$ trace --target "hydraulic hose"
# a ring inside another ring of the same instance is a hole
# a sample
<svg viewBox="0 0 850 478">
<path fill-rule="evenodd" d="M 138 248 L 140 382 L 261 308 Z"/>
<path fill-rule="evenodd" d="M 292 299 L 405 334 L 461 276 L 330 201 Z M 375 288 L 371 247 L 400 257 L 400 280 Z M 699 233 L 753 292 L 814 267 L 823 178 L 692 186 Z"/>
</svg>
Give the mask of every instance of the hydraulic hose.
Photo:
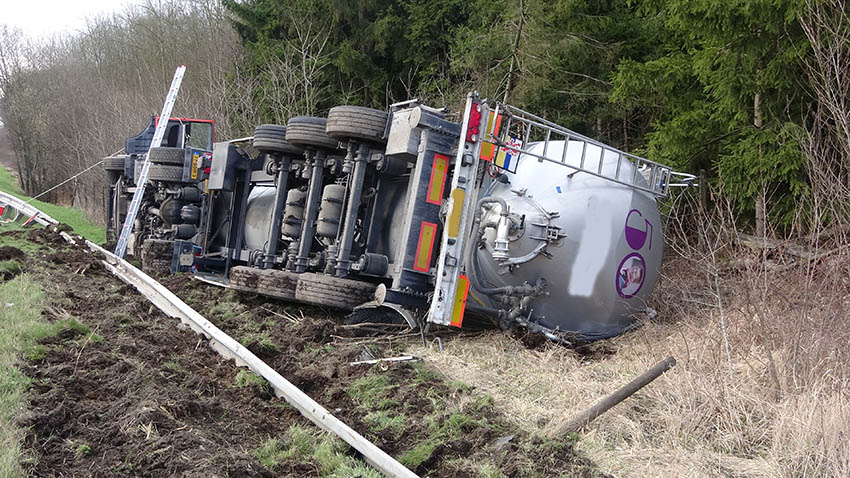
<svg viewBox="0 0 850 478">
<path fill-rule="evenodd" d="M 508 212 L 507 205 L 504 199 L 493 197 L 485 197 L 477 202 L 472 228 L 472 233 L 471 237 L 474 242 L 466 251 L 466 262 L 469 266 L 469 273 L 470 283 L 474 289 L 486 295 L 503 294 L 511 294 L 516 292 L 522 286 L 485 287 L 478 281 L 474 251 L 480 238 L 481 223 L 483 214 L 482 209 L 484 205 L 496 203 L 501 206 L 500 216 L 508 217 Z"/>
</svg>

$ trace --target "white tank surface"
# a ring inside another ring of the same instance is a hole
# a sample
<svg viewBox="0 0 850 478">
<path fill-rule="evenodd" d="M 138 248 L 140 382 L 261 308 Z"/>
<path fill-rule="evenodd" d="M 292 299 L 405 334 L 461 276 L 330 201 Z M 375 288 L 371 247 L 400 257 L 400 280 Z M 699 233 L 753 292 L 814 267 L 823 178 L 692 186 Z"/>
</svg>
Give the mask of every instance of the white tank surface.
<svg viewBox="0 0 850 478">
<path fill-rule="evenodd" d="M 265 245 L 268 240 L 271 217 L 274 208 L 275 192 L 275 188 L 268 186 L 255 186 L 249 194 L 245 219 L 245 227 L 244 231 L 245 249 L 256 250 L 264 250 Z"/>
<path fill-rule="evenodd" d="M 566 332 L 573 332 L 591 340 L 620 334 L 635 321 L 634 314 L 646 309 L 646 299 L 657 282 L 664 246 L 660 216 L 654 195 L 638 189 L 523 154 L 520 158 L 516 174 L 507 173 L 510 184 L 497 183 L 488 196 L 503 199 L 509 208 L 511 225 L 509 233 L 508 258 L 495 252 L 496 225 L 501 211 L 500 204 L 493 204 L 482 220 L 486 247 L 478 249 L 472 258 L 478 287 L 495 287 L 533 283 L 543 277 L 546 281 L 548 294 L 534 298 L 529 307 L 541 325 Z M 601 157 L 603 175 L 618 178 L 625 183 L 648 187 L 646 180 L 630 161 L 623 160 L 618 167 L 618 154 L 581 141 L 569 141 L 565 164 L 579 167 L 583 148 L 587 147 L 583 169 L 597 172 Z M 561 162 L 565 141 L 549 143 L 545 157 Z M 531 146 L 529 152 L 542 155 L 543 144 Z"/>
</svg>

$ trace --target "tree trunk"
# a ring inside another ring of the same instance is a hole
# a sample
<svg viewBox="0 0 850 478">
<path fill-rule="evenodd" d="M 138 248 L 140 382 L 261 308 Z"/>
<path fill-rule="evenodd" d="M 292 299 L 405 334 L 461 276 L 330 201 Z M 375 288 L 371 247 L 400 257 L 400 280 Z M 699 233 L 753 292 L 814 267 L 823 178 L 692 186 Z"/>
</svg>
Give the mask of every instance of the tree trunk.
<svg viewBox="0 0 850 478">
<path fill-rule="evenodd" d="M 766 231 L 766 185 L 762 184 L 755 201 L 755 211 L 756 235 L 760 237 L 765 237 Z M 763 125 L 763 121 L 760 103 L 761 103 L 760 93 L 758 91 L 754 97 L 754 126 L 760 130 Z M 762 156 L 761 146 L 759 149 L 759 156 Z"/>
<path fill-rule="evenodd" d="M 520 13 L 517 30 L 511 54 L 511 61 L 507 78 L 507 83 L 503 99 L 503 103 L 508 103 L 513 89 L 514 89 L 516 82 L 515 76 L 518 65 L 518 60 L 517 56 L 521 40 L 525 17 L 525 8 L 526 10 L 525 0 L 520 0 Z"/>
</svg>

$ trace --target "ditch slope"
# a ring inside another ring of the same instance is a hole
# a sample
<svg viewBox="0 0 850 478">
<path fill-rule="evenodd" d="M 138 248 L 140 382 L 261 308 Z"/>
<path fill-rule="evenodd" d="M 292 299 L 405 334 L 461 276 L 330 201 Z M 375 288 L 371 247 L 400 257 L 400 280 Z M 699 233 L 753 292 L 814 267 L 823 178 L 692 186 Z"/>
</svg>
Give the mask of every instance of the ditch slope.
<svg viewBox="0 0 850 478">
<path fill-rule="evenodd" d="M 228 476 L 376 476 L 349 448 L 321 433 L 284 401 L 275 398 L 264 381 L 218 356 L 197 335 L 179 326 L 179 321 L 164 316 L 142 296 L 106 271 L 85 247 L 65 244 L 57 235 L 41 230 L 0 232 L 2 252 L 22 262 L 22 270 L 43 285 L 47 299 L 44 315 L 52 321 L 76 320 L 77 326 L 64 328 L 21 357 L 21 369 L 31 380 L 29 408 L 17 419 L 26 430 L 26 463 L 35 476 Z M 446 477 L 486 476 L 495 477 L 604 476 L 590 460 L 576 452 L 571 441 L 551 441 L 515 430 L 490 397 L 460 382 L 448 380 L 427 363 L 400 363 L 389 367 L 348 365 L 367 353 L 377 357 L 401 354 L 418 337 L 358 337 L 359 328 L 344 326 L 340 317 L 331 311 L 282 303 L 251 295 L 239 295 L 178 275 L 159 278 L 168 288 L 348 424 L 421 476 Z"/>
</svg>

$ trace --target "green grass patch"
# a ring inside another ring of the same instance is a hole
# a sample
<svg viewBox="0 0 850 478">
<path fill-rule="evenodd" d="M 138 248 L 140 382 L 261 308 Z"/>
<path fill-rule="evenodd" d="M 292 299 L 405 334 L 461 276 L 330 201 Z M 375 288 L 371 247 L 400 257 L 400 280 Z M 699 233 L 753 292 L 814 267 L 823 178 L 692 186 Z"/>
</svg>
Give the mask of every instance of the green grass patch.
<svg viewBox="0 0 850 478">
<path fill-rule="evenodd" d="M 363 462 L 356 459 L 347 453 L 348 445 L 336 437 L 327 433 L 315 431 L 302 425 L 293 425 L 287 431 L 286 435 L 283 439 L 271 438 L 264 441 L 257 450 L 252 453 L 262 465 L 272 470 L 288 463 L 300 463 L 309 462 L 315 464 L 321 477 L 336 478 L 380 478 L 380 474 Z"/>
<path fill-rule="evenodd" d="M 89 455 L 92 451 L 92 449 L 90 445 L 86 444 L 81 444 L 76 448 L 75 452 L 75 456 L 78 460 L 79 459 L 83 458 Z"/>
<path fill-rule="evenodd" d="M 387 398 L 398 385 L 392 384 L 386 375 L 378 374 L 366 375 L 357 379 L 348 386 L 346 390 L 348 395 L 359 403 L 359 408 L 367 410 L 377 410 L 390 408 L 398 403 L 397 401 Z"/>
<path fill-rule="evenodd" d="M 0 261 L 0 279 L 8 279 L 13 277 L 19 274 L 23 271 L 23 267 L 21 263 L 16 260 L 13 259 L 9 260 Z"/>
<path fill-rule="evenodd" d="M 91 241 L 99 244 L 105 242 L 105 228 L 101 225 L 94 222 L 81 210 L 71 207 L 61 206 L 36 200 L 32 200 L 30 204 L 60 222 L 69 225 L 78 234 Z M 16 180 L 6 168 L 0 166 L 0 190 L 24 200 L 29 200 L 30 198 L 22 194 Z"/>
<path fill-rule="evenodd" d="M 184 374 L 188 371 L 181 365 L 176 357 L 174 359 L 163 363 L 163 368 L 174 373 L 179 374 Z"/>
<path fill-rule="evenodd" d="M 398 458 L 399 462 L 414 470 L 427 461 L 432 455 L 438 445 L 462 438 L 462 432 L 465 430 L 470 430 L 481 423 L 467 415 L 460 413 L 451 414 L 451 415 L 441 423 L 436 417 L 428 417 L 430 434 L 423 440 L 413 448 L 405 452 Z"/>
<path fill-rule="evenodd" d="M 234 381 L 237 387 L 242 388 L 253 386 L 264 386 L 268 383 L 264 378 L 249 371 L 245 370 L 240 370 L 235 377 Z"/>
<path fill-rule="evenodd" d="M 234 386 L 238 388 L 247 388 L 255 390 L 258 394 L 272 396 L 272 390 L 270 384 L 262 377 L 247 370 L 240 370 L 234 378 Z"/>
<path fill-rule="evenodd" d="M 491 428 L 492 424 L 484 418 L 478 418 L 468 413 L 466 409 L 455 407 L 447 412 L 441 407 L 435 407 L 435 412 L 425 418 L 429 432 L 427 436 L 411 449 L 405 452 L 398 458 L 399 462 L 414 470 L 424 463 L 429 459 L 440 444 L 449 443 L 463 438 L 465 434 L 477 428 Z"/>
<path fill-rule="evenodd" d="M 246 346 L 256 343 L 260 349 L 267 353 L 277 353 L 279 349 L 278 345 L 273 341 L 269 332 L 267 331 L 250 331 L 242 334 L 240 337 L 240 343 Z"/>
<path fill-rule="evenodd" d="M 23 275 L 0 285 L 0 478 L 9 478 L 27 475 L 21 466 L 22 452 L 20 445 L 25 433 L 15 424 L 15 417 L 25 405 L 25 395 L 29 385 L 29 379 L 16 368 L 18 354 L 34 346 L 37 339 L 49 325 L 42 319 L 41 315 L 44 299 L 41 287 L 27 276 Z"/>
<path fill-rule="evenodd" d="M 37 344 L 30 347 L 25 351 L 23 355 L 26 360 L 36 362 L 41 360 L 45 358 L 48 352 L 48 348 L 41 344 Z"/>
<path fill-rule="evenodd" d="M 492 464 L 483 464 L 478 467 L 477 474 L 478 478 L 503 478 L 504 476 L 498 467 Z"/>
<path fill-rule="evenodd" d="M 363 421 L 375 432 L 388 432 L 397 438 L 400 437 L 407 425 L 405 416 L 388 410 L 379 410 L 365 414 Z"/>
<path fill-rule="evenodd" d="M 314 356 L 317 356 L 328 353 L 334 350 L 334 346 L 331 344 L 324 344 L 319 346 L 307 343 L 309 344 L 305 344 L 304 350 Z"/>
<path fill-rule="evenodd" d="M 0 246 L 7 246 L 14 247 L 26 253 L 31 253 L 45 250 L 49 251 L 53 249 L 47 246 L 28 241 L 22 237 L 15 235 L 5 234 L 7 235 L 0 235 Z M 0 232 L 9 231 L 11 227 L 18 227 L 16 226 L 11 226 L 7 225 L 2 227 L 6 229 L 0 229 Z"/>
<path fill-rule="evenodd" d="M 213 318 L 222 319 L 231 317 L 236 315 L 235 309 L 240 304 L 237 302 L 231 302 L 225 298 L 222 300 L 218 300 L 208 311 L 207 315 Z"/>
</svg>

